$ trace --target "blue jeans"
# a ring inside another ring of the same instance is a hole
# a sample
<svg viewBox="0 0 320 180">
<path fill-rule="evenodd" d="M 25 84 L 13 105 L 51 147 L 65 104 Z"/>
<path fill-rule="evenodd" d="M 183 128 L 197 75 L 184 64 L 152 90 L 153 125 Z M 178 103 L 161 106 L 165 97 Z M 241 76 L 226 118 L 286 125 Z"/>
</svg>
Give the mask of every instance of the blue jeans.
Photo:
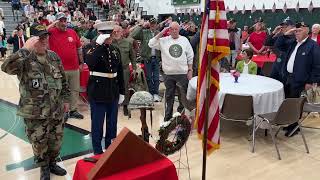
<svg viewBox="0 0 320 180">
<path fill-rule="evenodd" d="M 145 61 L 146 73 L 146 77 L 149 91 L 152 95 L 157 94 L 158 96 L 159 92 L 159 83 L 160 85 L 159 76 L 159 60 L 155 57 L 151 57 L 149 60 Z"/>
<path fill-rule="evenodd" d="M 90 101 L 91 116 L 91 120 L 92 122 L 91 127 L 92 143 L 94 154 L 99 154 L 103 153 L 101 142 L 103 137 L 103 128 L 105 117 L 106 119 L 106 124 L 105 145 L 105 149 L 107 149 L 110 144 L 112 139 L 116 138 L 117 132 L 117 127 L 118 105 L 118 100 L 116 100 L 110 103 L 101 103 L 93 101 Z"/>
</svg>

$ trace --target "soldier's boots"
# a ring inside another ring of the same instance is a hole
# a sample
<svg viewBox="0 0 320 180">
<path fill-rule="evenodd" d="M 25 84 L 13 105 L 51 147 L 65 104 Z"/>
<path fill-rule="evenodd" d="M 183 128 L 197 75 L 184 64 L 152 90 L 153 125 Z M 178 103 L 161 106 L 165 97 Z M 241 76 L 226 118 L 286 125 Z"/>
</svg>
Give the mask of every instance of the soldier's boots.
<svg viewBox="0 0 320 180">
<path fill-rule="evenodd" d="M 51 173 L 52 173 L 58 176 L 65 176 L 67 173 L 67 171 L 59 166 L 55 163 L 50 163 L 49 168 Z"/>
<path fill-rule="evenodd" d="M 42 166 L 40 169 L 40 180 L 50 180 L 50 169 L 48 165 L 46 166 Z"/>
<path fill-rule="evenodd" d="M 69 118 L 82 119 L 85 117 L 77 111 L 70 111 L 69 114 Z"/>
</svg>

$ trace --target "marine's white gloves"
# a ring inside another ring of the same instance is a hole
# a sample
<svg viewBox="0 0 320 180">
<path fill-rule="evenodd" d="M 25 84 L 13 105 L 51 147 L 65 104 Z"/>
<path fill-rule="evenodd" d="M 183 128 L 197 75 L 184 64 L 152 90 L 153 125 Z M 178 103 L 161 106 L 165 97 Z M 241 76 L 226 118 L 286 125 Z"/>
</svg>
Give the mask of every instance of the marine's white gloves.
<svg viewBox="0 0 320 180">
<path fill-rule="evenodd" d="M 119 98 L 118 104 L 122 104 L 125 98 L 125 96 L 121 94 L 120 93 Z"/>
<path fill-rule="evenodd" d="M 106 39 L 110 37 L 110 34 L 101 34 L 97 37 L 96 42 L 97 44 L 102 45 L 105 41 Z"/>
</svg>

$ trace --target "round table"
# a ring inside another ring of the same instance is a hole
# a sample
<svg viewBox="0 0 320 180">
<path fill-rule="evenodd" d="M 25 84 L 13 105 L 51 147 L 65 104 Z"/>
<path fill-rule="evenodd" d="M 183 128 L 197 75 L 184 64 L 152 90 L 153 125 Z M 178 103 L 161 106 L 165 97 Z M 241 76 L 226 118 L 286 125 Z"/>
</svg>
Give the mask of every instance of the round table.
<svg viewBox="0 0 320 180">
<path fill-rule="evenodd" d="M 249 96 L 253 96 L 253 106 L 255 114 L 263 114 L 267 113 L 276 112 L 284 99 L 284 95 L 283 84 L 276 80 L 263 76 L 254 75 L 246 74 L 241 74 L 238 80 L 238 84 L 234 82 L 234 77 L 229 73 L 220 73 L 220 80 L 219 103 L 219 107 L 221 108 L 223 104 L 225 94 L 231 94 Z M 195 91 L 197 84 L 197 77 L 195 77 L 189 81 L 189 84 L 187 96 L 190 100 L 194 97 Z"/>
</svg>

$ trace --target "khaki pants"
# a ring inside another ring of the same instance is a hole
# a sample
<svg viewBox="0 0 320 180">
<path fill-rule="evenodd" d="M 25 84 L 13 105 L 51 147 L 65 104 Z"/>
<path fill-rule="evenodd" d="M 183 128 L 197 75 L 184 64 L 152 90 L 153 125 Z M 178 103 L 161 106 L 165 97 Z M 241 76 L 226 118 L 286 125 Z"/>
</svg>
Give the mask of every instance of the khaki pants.
<svg viewBox="0 0 320 180">
<path fill-rule="evenodd" d="M 69 85 L 69 87 L 71 91 L 71 98 L 70 107 L 70 111 L 74 111 L 77 110 L 77 104 L 79 96 L 80 88 L 80 74 L 79 70 L 72 70 L 68 71 L 65 71 L 67 81 Z"/>
</svg>

